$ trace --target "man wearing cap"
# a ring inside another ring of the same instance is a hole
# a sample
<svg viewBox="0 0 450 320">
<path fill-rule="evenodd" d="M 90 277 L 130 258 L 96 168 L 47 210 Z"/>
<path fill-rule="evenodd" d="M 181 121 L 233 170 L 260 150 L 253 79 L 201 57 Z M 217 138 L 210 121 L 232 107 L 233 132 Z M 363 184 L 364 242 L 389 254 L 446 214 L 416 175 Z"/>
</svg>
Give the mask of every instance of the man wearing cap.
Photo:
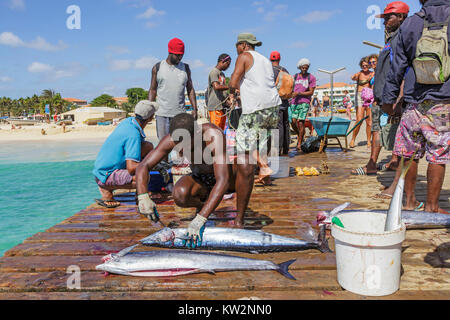
<svg viewBox="0 0 450 320">
<path fill-rule="evenodd" d="M 441 83 L 429 84 L 421 80 L 421 76 L 433 77 L 441 72 L 427 73 L 428 69 L 415 68 L 412 63 L 416 58 L 419 40 L 426 31 L 432 30 L 440 34 L 441 40 L 446 33 L 447 39 L 444 48 L 450 55 L 450 0 L 421 0 L 423 7 L 421 11 L 406 19 L 399 30 L 397 45 L 393 48 L 394 54 L 392 66 L 388 74 L 383 93 L 383 104 L 382 109 L 390 115 L 395 115 L 394 105 L 400 92 L 402 82 L 404 78 L 404 99 L 408 104 L 401 118 L 394 147 L 394 153 L 405 158 L 415 158 L 405 178 L 406 210 L 416 206 L 414 193 L 417 177 L 418 160 L 425 156 L 429 164 L 427 172 L 427 198 L 424 211 L 431 212 L 449 213 L 439 207 L 439 199 L 445 175 L 446 165 L 450 163 L 450 79 L 442 75 L 440 79 Z M 440 60 L 443 69 L 448 61 Z M 424 29 L 424 28 L 426 22 L 431 27 Z M 432 50 L 436 48 L 428 48 Z"/>
<path fill-rule="evenodd" d="M 226 118 L 224 110 L 224 106 L 227 106 L 226 101 L 228 96 L 227 91 L 230 89 L 226 83 L 226 78 L 224 73 L 229 67 L 231 63 L 231 57 L 227 54 L 221 54 L 218 59 L 217 65 L 211 71 L 208 78 L 208 100 L 207 105 L 210 118 L 210 122 L 216 125 L 223 131 L 225 130 Z"/>
<path fill-rule="evenodd" d="M 130 117 L 122 121 L 106 140 L 97 156 L 94 166 L 93 174 L 98 185 L 102 198 L 95 201 L 100 205 L 109 208 L 115 208 L 121 204 L 113 199 L 112 191 L 118 189 L 131 189 L 135 188 L 135 171 L 141 160 L 153 149 L 153 145 L 149 142 L 145 141 L 146 136 L 144 132 L 144 128 L 153 118 L 158 108 L 157 103 L 144 100 L 138 103 L 135 108 L 135 117 Z"/>
<path fill-rule="evenodd" d="M 282 99 L 282 103 L 279 110 L 279 120 L 278 124 L 279 136 L 279 154 L 282 156 L 287 156 L 289 152 L 290 139 L 289 120 L 288 110 L 289 108 L 289 99 Z M 282 71 L 290 74 L 284 67 L 280 66 L 281 55 L 278 51 L 273 51 L 270 55 L 270 59 L 272 63 L 275 82 L 278 78 L 279 74 Z"/>
<path fill-rule="evenodd" d="M 267 149 L 271 131 L 277 128 L 279 107 L 282 103 L 275 85 L 274 75 L 271 62 L 265 57 L 254 50 L 256 46 L 261 46 L 262 42 L 257 40 L 253 34 L 243 33 L 238 36 L 236 47 L 238 55 L 235 68 L 230 81 L 230 90 L 233 96 L 238 89 L 241 97 L 242 111 L 236 135 L 236 140 L 238 157 L 237 174 L 237 188 L 241 190 L 238 199 L 237 220 L 243 221 L 243 216 L 249 201 L 253 187 L 254 179 L 254 165 L 250 163 L 250 157 L 257 160 L 260 170 L 258 182 L 265 184 L 270 182 L 270 175 L 272 171 L 267 163 Z"/>
<path fill-rule="evenodd" d="M 395 107 L 396 115 L 385 120 L 382 120 L 385 116 L 381 110 L 383 91 L 386 81 L 387 75 L 391 68 L 391 60 L 393 57 L 393 49 L 396 45 L 398 37 L 398 32 L 401 25 L 407 17 L 409 12 L 409 7 L 405 2 L 397 1 L 388 4 L 382 14 L 376 17 L 384 19 L 385 30 L 385 46 L 379 55 L 374 78 L 374 84 L 373 89 L 375 102 L 372 106 L 372 123 L 371 127 L 372 135 L 371 153 L 369 161 L 365 166 L 352 170 L 350 174 L 357 175 L 375 175 L 377 172 L 377 162 L 382 146 L 387 150 L 393 151 L 395 136 L 401 116 L 403 101 L 403 93 L 401 92 Z M 396 182 L 389 188 L 376 196 L 388 199 L 392 197 L 396 185 Z M 385 166 L 385 168 L 380 167 L 383 171 L 388 169 L 393 170 L 398 166 L 398 158 L 394 153 L 391 162 Z"/>
<path fill-rule="evenodd" d="M 310 108 L 311 98 L 313 96 L 316 86 L 316 78 L 308 72 L 310 65 L 310 60 L 303 58 L 297 63 L 297 68 L 302 71 L 294 76 L 294 89 L 293 96 L 289 110 L 290 117 L 292 122 L 292 126 L 298 128 L 298 134 L 297 151 L 300 151 L 305 132 L 305 122 Z"/>
<path fill-rule="evenodd" d="M 157 136 L 160 140 L 168 134 L 170 121 L 174 116 L 181 113 L 185 113 L 185 89 L 187 89 L 189 99 L 193 108 L 193 116 L 197 120 L 197 107 L 196 96 L 191 77 L 191 72 L 188 64 L 181 62 L 185 52 L 185 46 L 182 40 L 175 38 L 168 43 L 168 55 L 167 59 L 157 63 L 152 69 L 152 75 L 151 84 L 149 92 L 149 100 L 158 102 L 159 108 L 156 115 Z"/>
</svg>

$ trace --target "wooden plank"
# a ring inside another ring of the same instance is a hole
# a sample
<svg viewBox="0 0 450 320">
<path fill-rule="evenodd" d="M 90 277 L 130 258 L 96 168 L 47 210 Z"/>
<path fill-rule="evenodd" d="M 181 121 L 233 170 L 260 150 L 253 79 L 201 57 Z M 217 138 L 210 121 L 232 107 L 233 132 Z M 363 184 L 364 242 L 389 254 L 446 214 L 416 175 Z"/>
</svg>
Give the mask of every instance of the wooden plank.
<svg viewBox="0 0 450 320">
<path fill-rule="evenodd" d="M 0 300 L 134 300 L 236 300 L 449 300 L 450 295 L 450 291 L 411 291 L 401 290 L 392 295 L 380 297 L 370 297 L 357 295 L 347 291 L 305 290 L 298 290 L 294 291 L 235 291 L 231 292 L 223 291 L 171 291 L 139 292 L 135 291 L 123 292 L 81 292 L 77 291 L 73 292 L 0 292 Z"/>
<path fill-rule="evenodd" d="M 260 291 L 320 290 L 337 291 L 341 289 L 335 278 L 335 271 L 325 270 L 291 270 L 291 274 L 299 280 L 295 281 L 287 279 L 275 271 L 249 271 L 219 272 L 215 275 L 207 274 L 193 274 L 188 276 L 147 278 L 113 275 L 105 276 L 99 272 L 81 272 L 81 287 L 83 291 L 193 291 L 205 291 L 205 289 L 213 291 Z M 0 273 L 0 291 L 67 291 L 67 281 L 71 275 L 60 271 L 41 273 Z"/>
</svg>

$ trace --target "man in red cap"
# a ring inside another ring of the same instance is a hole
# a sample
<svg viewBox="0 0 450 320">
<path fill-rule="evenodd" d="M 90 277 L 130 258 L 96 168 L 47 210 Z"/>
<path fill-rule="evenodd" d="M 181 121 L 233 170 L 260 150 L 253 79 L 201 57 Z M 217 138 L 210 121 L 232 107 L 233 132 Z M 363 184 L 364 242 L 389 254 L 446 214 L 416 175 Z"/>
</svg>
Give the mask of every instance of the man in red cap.
<svg viewBox="0 0 450 320">
<path fill-rule="evenodd" d="M 401 115 L 403 100 L 403 95 L 401 92 L 397 104 L 397 113 L 395 117 L 391 117 L 385 121 L 380 108 L 382 104 L 382 98 L 384 86 L 386 82 L 387 75 L 391 68 L 393 53 L 393 46 L 396 45 L 399 28 L 408 16 L 409 6 L 401 1 L 397 1 L 388 4 L 383 13 L 376 17 L 384 19 L 385 31 L 385 47 L 379 54 L 377 66 L 374 78 L 374 86 L 373 86 L 375 102 L 372 106 L 372 123 L 371 128 L 372 138 L 370 159 L 365 166 L 352 170 L 352 175 L 375 175 L 380 168 L 383 172 L 387 170 L 394 171 L 398 166 L 398 157 L 394 155 L 389 163 L 385 165 L 376 165 L 382 146 L 388 151 L 392 151 L 395 140 L 395 135 Z M 391 198 L 396 185 L 396 179 L 391 187 L 376 196 L 378 198 Z"/>
<path fill-rule="evenodd" d="M 280 105 L 279 114 L 278 131 L 279 129 L 279 154 L 282 156 L 287 156 L 289 152 L 290 139 L 289 120 L 288 110 L 289 108 L 289 99 L 282 99 L 282 105 Z M 289 73 L 284 67 L 280 66 L 281 54 L 277 51 L 273 51 L 270 55 L 270 60 L 272 64 L 274 75 L 274 79 L 276 82 L 281 71 Z M 281 81 L 281 79 L 278 80 Z"/>
<path fill-rule="evenodd" d="M 168 55 L 167 59 L 157 63 L 152 70 L 151 86 L 149 92 L 149 101 L 156 101 L 159 105 L 159 109 L 156 114 L 157 135 L 160 140 L 169 133 L 169 127 L 171 119 L 177 115 L 186 112 L 185 105 L 185 89 L 187 89 L 189 99 L 193 108 L 192 116 L 197 120 L 197 107 L 196 96 L 191 77 L 191 72 L 188 64 L 181 62 L 185 51 L 185 46 L 182 40 L 175 38 L 168 43 Z"/>
</svg>

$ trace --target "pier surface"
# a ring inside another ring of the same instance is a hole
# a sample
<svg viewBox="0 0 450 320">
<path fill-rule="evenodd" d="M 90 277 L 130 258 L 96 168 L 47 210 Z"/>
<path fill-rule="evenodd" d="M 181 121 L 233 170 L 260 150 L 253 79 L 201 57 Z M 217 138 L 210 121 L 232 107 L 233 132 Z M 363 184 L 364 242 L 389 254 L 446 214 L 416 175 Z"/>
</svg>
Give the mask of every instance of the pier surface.
<svg viewBox="0 0 450 320">
<path fill-rule="evenodd" d="M 220 272 L 215 275 L 199 274 L 175 277 L 146 278 L 115 275 L 105 276 L 95 269 L 103 256 L 123 249 L 157 230 L 152 228 L 148 220 L 137 213 L 134 193 L 130 192 L 115 196 L 122 204 L 116 209 L 106 209 L 97 205 L 92 205 L 49 229 L 33 236 L 6 252 L 0 260 L 0 299 L 189 299 L 421 299 L 450 299 L 450 233 L 449 229 L 421 230 L 408 230 L 403 245 L 401 286 L 399 291 L 393 295 L 379 298 L 359 296 L 342 289 L 337 281 L 335 255 L 314 250 L 299 252 L 260 254 L 250 254 L 231 252 L 225 253 L 258 259 L 266 259 L 278 263 L 293 259 L 298 259 L 289 269 L 298 281 L 290 280 L 273 271 Z M 382 185 L 389 185 L 394 177 L 394 172 L 384 172 L 374 176 L 350 176 L 350 170 L 366 163 L 368 158 L 367 146 L 363 145 L 344 153 L 337 149 L 330 149 L 324 154 L 308 154 L 292 158 L 291 167 L 320 166 L 321 160 L 327 160 L 332 174 L 315 177 L 292 177 L 275 180 L 273 186 L 254 188 L 245 222 L 246 228 L 259 229 L 272 233 L 300 238 L 305 223 L 312 225 L 319 210 L 329 210 L 346 201 L 352 202 L 351 209 L 388 209 L 389 200 L 372 199 Z M 163 222 L 175 224 L 179 227 L 186 227 L 196 210 L 178 208 L 170 198 L 155 200 Z M 235 199 L 223 201 L 217 211 L 211 217 L 217 226 L 230 228 L 235 211 Z M 421 160 L 416 193 L 419 201 L 426 201 L 426 161 Z M 440 206 L 450 211 L 450 178 L 447 170 L 440 202 Z M 73 265 L 81 271 L 80 289 L 67 288 L 72 275 Z M 138 246 L 137 251 L 156 250 L 161 249 Z M 385 159 L 390 153 L 383 151 L 381 160 Z M 334 251 L 334 242 L 330 237 L 330 246 Z"/>
</svg>

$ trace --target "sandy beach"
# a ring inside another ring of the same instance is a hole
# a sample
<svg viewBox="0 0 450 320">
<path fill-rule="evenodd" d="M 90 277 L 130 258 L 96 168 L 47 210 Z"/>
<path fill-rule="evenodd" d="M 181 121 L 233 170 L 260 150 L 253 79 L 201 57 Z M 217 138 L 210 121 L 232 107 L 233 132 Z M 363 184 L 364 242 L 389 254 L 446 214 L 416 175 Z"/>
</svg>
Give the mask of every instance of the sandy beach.
<svg viewBox="0 0 450 320">
<path fill-rule="evenodd" d="M 64 133 L 62 127 L 54 124 L 45 124 L 30 126 L 23 126 L 19 129 L 11 129 L 11 124 L 0 125 L 0 142 L 23 141 L 74 141 L 78 140 L 82 141 L 87 140 L 104 140 L 113 132 L 116 127 L 112 125 L 106 126 L 92 126 L 76 124 L 66 126 L 66 132 Z M 144 129 L 148 140 L 155 140 L 152 138 L 156 138 L 156 122 L 154 121 Z M 47 134 L 43 135 L 41 132 L 43 128 Z"/>
</svg>

